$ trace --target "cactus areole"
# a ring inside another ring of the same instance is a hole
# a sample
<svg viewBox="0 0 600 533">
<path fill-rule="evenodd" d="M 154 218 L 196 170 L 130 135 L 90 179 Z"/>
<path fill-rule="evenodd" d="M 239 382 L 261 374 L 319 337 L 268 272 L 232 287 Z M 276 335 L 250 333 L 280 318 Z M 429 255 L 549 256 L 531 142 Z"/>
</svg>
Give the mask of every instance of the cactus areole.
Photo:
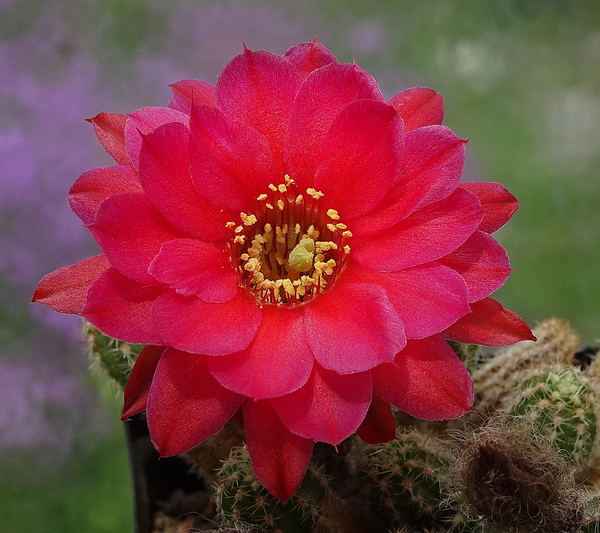
<svg viewBox="0 0 600 533">
<path fill-rule="evenodd" d="M 122 341 L 147 345 L 137 360 L 125 391 L 124 419 L 145 408 L 152 441 L 162 456 L 182 453 L 209 437 L 240 411 L 256 476 L 279 500 L 287 500 L 302 481 L 315 441 L 336 445 L 355 432 L 371 443 L 395 438 L 390 403 L 415 416 L 428 419 L 451 419 L 469 411 L 473 398 L 471 378 L 445 340 L 502 346 L 533 337 L 525 322 L 488 296 L 505 282 L 511 271 L 506 251 L 489 235 L 508 221 L 519 204 L 499 183 L 460 183 L 466 143 L 443 125 L 443 98 L 432 89 L 410 88 L 386 100 L 373 77 L 355 64 L 338 62 L 329 50 L 315 41 L 294 46 L 282 56 L 245 49 L 227 65 L 214 85 L 193 79 L 172 84 L 173 96 L 167 107 L 146 107 L 127 115 L 103 112 L 90 120 L 101 143 L 117 164 L 84 172 L 70 190 L 69 203 L 100 246 L 102 253 L 44 276 L 33 298 L 59 312 L 79 314 L 103 332 Z"/>
</svg>

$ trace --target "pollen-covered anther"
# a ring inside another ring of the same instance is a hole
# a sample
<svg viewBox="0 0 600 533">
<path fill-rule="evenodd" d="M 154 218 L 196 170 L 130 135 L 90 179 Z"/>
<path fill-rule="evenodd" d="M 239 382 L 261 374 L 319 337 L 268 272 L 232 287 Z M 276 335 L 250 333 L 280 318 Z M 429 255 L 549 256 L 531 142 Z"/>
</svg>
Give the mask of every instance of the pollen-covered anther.
<svg viewBox="0 0 600 533">
<path fill-rule="evenodd" d="M 329 209 L 327 212 L 327 216 L 333 220 L 339 220 L 340 218 L 340 217 L 337 211 L 333 209 Z"/>
<path fill-rule="evenodd" d="M 249 226 L 253 225 L 257 222 L 257 218 L 254 214 L 248 215 L 242 212 L 240 215 L 242 221 L 245 226 Z"/>
<path fill-rule="evenodd" d="M 313 188 L 308 188 L 306 191 L 310 196 L 316 200 L 317 200 L 324 196 L 324 195 L 325 194 L 320 191 L 318 191 Z"/>
</svg>

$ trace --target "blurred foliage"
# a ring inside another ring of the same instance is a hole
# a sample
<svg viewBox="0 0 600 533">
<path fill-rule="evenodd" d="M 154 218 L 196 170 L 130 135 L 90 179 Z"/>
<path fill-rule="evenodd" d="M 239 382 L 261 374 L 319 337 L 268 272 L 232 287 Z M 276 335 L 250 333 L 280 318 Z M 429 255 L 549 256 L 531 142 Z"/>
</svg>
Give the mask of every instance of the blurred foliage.
<svg viewBox="0 0 600 533">
<path fill-rule="evenodd" d="M 110 408 L 113 413 L 112 423 L 103 436 L 81 442 L 75 450 L 71 461 L 64 465 L 39 465 L 39 457 L 29 457 L 26 452 L 17 457 L 5 458 L 0 464 L 0 474 L 2 478 L 0 485 L 0 531 L 42 531 L 46 533 L 127 533 L 133 530 L 133 505 L 127 453 L 124 436 L 118 414 L 113 390 Z"/>
</svg>

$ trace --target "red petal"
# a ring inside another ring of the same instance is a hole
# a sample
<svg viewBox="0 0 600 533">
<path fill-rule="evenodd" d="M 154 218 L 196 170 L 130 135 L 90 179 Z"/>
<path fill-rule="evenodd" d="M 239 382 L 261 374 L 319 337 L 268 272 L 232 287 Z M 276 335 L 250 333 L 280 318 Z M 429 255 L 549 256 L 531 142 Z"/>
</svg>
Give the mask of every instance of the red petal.
<svg viewBox="0 0 600 533">
<path fill-rule="evenodd" d="M 177 110 L 163 107 L 146 107 L 140 109 L 129 115 L 125 128 L 125 140 L 127 151 L 131 159 L 131 163 L 137 168 L 139 168 L 139 160 L 142 143 L 142 135 L 147 135 L 162 125 L 175 122 L 183 124 L 187 126 L 189 121 L 189 116 Z"/>
<path fill-rule="evenodd" d="M 199 298 L 182 296 L 171 290 L 162 295 L 155 303 L 153 309 L 153 317 L 158 329 L 168 345 L 190 352 L 211 355 L 223 355 L 235 353 L 247 348 L 254 338 L 262 320 L 263 313 L 246 291 L 241 291 L 236 298 L 224 303 L 207 303 Z"/>
<path fill-rule="evenodd" d="M 293 434 L 283 424 L 268 401 L 249 401 L 243 403 L 243 412 L 246 440 L 254 471 L 258 479 L 268 491 L 281 501 L 285 502 L 291 497 L 302 482 L 311 457 L 313 446 L 312 441 Z"/>
<path fill-rule="evenodd" d="M 465 282 L 458 273 L 436 262 L 434 262 L 394 272 L 378 272 L 362 268 L 354 264 L 349 265 L 344 272 L 345 279 L 377 284 L 384 288 L 391 303 L 402 321 L 407 338 L 423 338 L 441 332 L 461 317 L 470 312 L 468 304 Z"/>
<path fill-rule="evenodd" d="M 124 402 L 123 413 L 121 420 L 125 421 L 134 415 L 146 409 L 147 400 L 155 370 L 166 347 L 148 345 L 143 348 L 136 360 L 124 390 Z"/>
<path fill-rule="evenodd" d="M 515 312 L 504 309 L 500 303 L 491 298 L 485 298 L 479 301 L 469 304 L 473 312 L 460 319 L 443 333 L 446 337 L 459 342 L 477 344 L 487 346 L 507 346 L 523 340 L 537 340 L 527 325 Z"/>
<path fill-rule="evenodd" d="M 355 100 L 370 99 L 382 102 L 384 98 L 374 78 L 355 65 L 334 62 L 312 72 L 299 89 L 291 114 L 285 144 L 284 156 L 288 172 L 302 190 L 313 186 L 317 160 L 322 142 L 336 117 L 347 104 Z"/>
<path fill-rule="evenodd" d="M 97 138 L 110 156 L 120 165 L 130 165 L 131 161 L 125 147 L 124 131 L 127 120 L 127 115 L 116 113 L 108 113 L 104 112 L 88 120 L 93 125 Z"/>
<path fill-rule="evenodd" d="M 348 374 L 368 370 L 383 362 L 393 361 L 395 354 L 404 347 L 406 341 L 402 323 L 390 302 L 383 288 L 375 284 L 367 283 L 347 283 L 320 295 L 306 306 L 305 337 L 313 352 L 316 360 L 324 367 L 339 374 Z"/>
<path fill-rule="evenodd" d="M 353 222 L 352 231 L 356 236 L 370 235 L 390 226 L 427 204 L 441 200 L 449 196 L 457 187 L 463 170 L 466 142 L 457 137 L 450 129 L 443 126 L 430 126 L 407 133 L 398 181 L 390 190 L 375 212 Z"/>
<path fill-rule="evenodd" d="M 397 355 L 395 363 L 381 365 L 372 370 L 374 393 L 415 417 L 432 420 L 442 420 L 458 418 L 469 411 L 473 401 L 473 387 L 470 375 L 456 355 L 440 335 L 420 340 L 409 340 L 405 349 Z"/>
<path fill-rule="evenodd" d="M 234 58 L 225 68 L 219 77 L 216 87 L 218 106 L 225 114 L 246 124 L 266 137 L 272 149 L 277 175 L 281 176 L 285 173 L 282 163 L 283 142 L 288 123 L 291 107 L 302 80 L 295 67 L 286 59 L 263 50 L 255 52 L 246 49 L 243 53 Z"/>
<path fill-rule="evenodd" d="M 467 285 L 468 298 L 469 302 L 477 301 L 487 296 L 502 286 L 512 272 L 508 256 L 504 248 L 486 233 L 477 230 L 466 242 L 457 249 L 439 260 L 443 264 L 458 272 L 464 279 Z"/>
<path fill-rule="evenodd" d="M 201 196 L 193 185 L 191 177 L 188 146 L 190 133 L 184 125 L 173 123 L 159 127 L 152 133 L 143 137 L 143 144 L 140 154 L 140 180 L 150 200 L 174 226 L 189 235 L 211 242 L 222 240 L 228 236 L 225 224 L 231 219 L 228 215 L 215 208 Z"/>
<path fill-rule="evenodd" d="M 218 109 L 201 106 L 194 106 L 191 117 L 190 160 L 193 182 L 200 194 L 213 206 L 231 211 L 249 210 L 253 208 L 256 196 L 266 191 L 269 184 L 275 180 L 271 150 L 265 137 L 243 123 L 229 119 Z"/>
<path fill-rule="evenodd" d="M 283 57 L 287 59 L 293 64 L 304 79 L 313 71 L 337 60 L 333 54 L 328 49 L 315 39 L 311 42 L 306 42 L 293 46 L 287 50 Z"/>
<path fill-rule="evenodd" d="M 110 268 L 99 277 L 91 286 L 88 291 L 87 303 L 80 314 L 107 335 L 129 343 L 164 345 L 152 322 L 150 312 L 153 302 L 162 293 L 163 289 L 137 282 L 123 276 L 115 268 Z"/>
<path fill-rule="evenodd" d="M 233 416 L 244 400 L 241 396 L 224 388 L 210 375 L 206 356 L 178 351 L 169 347 L 160 359 L 153 380 L 147 403 L 147 416 L 151 440 L 162 456 L 171 456 L 187 451 L 214 434 Z"/>
<path fill-rule="evenodd" d="M 324 193 L 324 208 L 335 208 L 346 222 L 371 211 L 379 204 L 393 184 L 400 167 L 400 157 L 404 141 L 403 123 L 392 108 L 382 103 L 371 100 L 360 100 L 349 104 L 338 114 L 321 145 L 315 178 L 315 188 Z"/>
<path fill-rule="evenodd" d="M 515 197 L 502 185 L 498 183 L 488 182 L 469 182 L 460 184 L 462 187 L 477 195 L 484 209 L 485 213 L 484 217 L 480 225 L 479 229 L 488 233 L 492 233 L 507 223 L 518 208 L 519 204 Z"/>
<path fill-rule="evenodd" d="M 221 250 L 209 244 L 191 239 L 179 239 L 164 243 L 161 247 L 159 253 L 150 264 L 149 271 L 157 280 L 175 289 L 177 293 L 187 296 L 197 296 L 207 302 L 216 303 L 226 302 L 234 298 L 238 291 L 237 274 L 231 266 L 228 255 Z"/>
<path fill-rule="evenodd" d="M 394 271 L 432 261 L 450 253 L 464 243 L 477 228 L 483 215 L 480 203 L 475 196 L 458 187 L 455 192 L 445 199 L 426 206 L 391 227 L 376 234 L 364 237 L 354 238 L 352 246 L 353 257 L 362 265 L 368 268 Z"/>
<path fill-rule="evenodd" d="M 91 257 L 87 258 L 76 264 L 64 267 L 45 275 L 39 283 L 33 295 L 32 302 L 42 303 L 57 312 L 69 314 L 80 314 L 86 303 L 88 288 L 111 266 L 104 254 Z"/>
<path fill-rule="evenodd" d="M 366 417 L 357 430 L 358 436 L 364 441 L 371 444 L 377 444 L 394 440 L 396 436 L 395 423 L 394 418 L 389 403 L 378 396 L 374 395 Z"/>
<path fill-rule="evenodd" d="M 387 103 L 394 107 L 405 123 L 406 131 L 410 131 L 420 127 L 431 125 L 441 124 L 444 116 L 443 98 L 440 94 L 428 88 L 413 87 L 402 92 L 392 97 Z"/>
<path fill-rule="evenodd" d="M 172 90 L 173 96 L 169 102 L 168 107 L 184 113 L 190 116 L 192 103 L 195 105 L 201 105 L 216 106 L 216 99 L 214 86 L 204 81 L 192 79 L 184 79 L 170 85 Z"/>
<path fill-rule="evenodd" d="M 293 393 L 270 400 L 273 407 L 287 428 L 297 435 L 310 439 L 336 445 L 355 432 L 364 419 L 370 405 L 372 396 L 371 383 L 369 372 L 341 375 L 323 368 L 316 364 L 308 383 Z"/>
<path fill-rule="evenodd" d="M 304 339 L 304 323 L 302 310 L 282 309 L 275 307 L 265 307 L 263 320 L 256 336 L 248 348 L 238 353 L 210 359 L 209 366 L 212 374 L 224 387 L 254 399 L 270 398 L 287 394 L 296 390 L 307 382 L 313 366 L 314 358 Z"/>
<path fill-rule="evenodd" d="M 84 172 L 75 182 L 69 192 L 68 200 L 71 208 L 86 225 L 93 224 L 96 213 L 101 203 L 110 196 L 127 192 L 143 192 L 137 173 L 133 167 L 129 166 L 115 166 L 95 168 Z"/>
<path fill-rule="evenodd" d="M 165 241 L 181 238 L 182 234 L 175 230 L 143 193 L 125 193 L 108 198 L 102 203 L 96 215 L 95 222 L 88 228 L 114 267 L 127 277 L 142 283 L 158 285 L 156 279 L 148 273 L 148 267 Z"/>
</svg>

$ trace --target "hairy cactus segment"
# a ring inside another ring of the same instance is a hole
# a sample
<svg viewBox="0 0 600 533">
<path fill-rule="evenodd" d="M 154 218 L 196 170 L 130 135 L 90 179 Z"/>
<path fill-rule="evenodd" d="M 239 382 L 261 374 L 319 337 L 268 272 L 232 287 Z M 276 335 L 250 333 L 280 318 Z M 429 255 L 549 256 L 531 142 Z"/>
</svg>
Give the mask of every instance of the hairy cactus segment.
<svg viewBox="0 0 600 533">
<path fill-rule="evenodd" d="M 584 503 L 580 492 L 576 490 L 572 470 L 545 439 L 532 437 L 531 427 L 526 424 L 517 425 L 502 420 L 483 426 L 470 435 L 465 435 L 464 446 L 451 470 L 450 483 L 454 500 L 462 503 L 468 512 L 482 517 L 482 522 L 499 531 L 527 533 L 577 533 L 585 523 Z"/>
<path fill-rule="evenodd" d="M 124 388 L 130 375 L 133 364 L 143 347 L 142 345 L 134 345 L 119 341 L 104 334 L 97 328 L 85 320 L 83 326 L 83 335 L 89 352 L 93 361 L 93 367 L 106 373 L 119 388 Z"/>
<path fill-rule="evenodd" d="M 597 427 L 595 408 L 596 397 L 588 379 L 578 368 L 550 370 L 527 379 L 516 393 L 509 414 L 515 416 L 525 416 L 534 422 L 536 428 L 546 435 L 557 450 L 566 452 L 566 456 L 578 466 L 582 465 L 590 455 L 596 435 Z"/>
<path fill-rule="evenodd" d="M 224 526 L 234 527 L 240 524 L 259 527 L 261 531 L 280 533 L 311 533 L 322 519 L 322 504 L 326 497 L 324 482 L 319 473 L 309 468 L 303 482 L 291 499 L 283 503 L 268 493 L 255 476 L 247 449 L 243 446 L 232 450 L 231 455 L 220 470 L 215 491 L 215 498 Z"/>
</svg>

